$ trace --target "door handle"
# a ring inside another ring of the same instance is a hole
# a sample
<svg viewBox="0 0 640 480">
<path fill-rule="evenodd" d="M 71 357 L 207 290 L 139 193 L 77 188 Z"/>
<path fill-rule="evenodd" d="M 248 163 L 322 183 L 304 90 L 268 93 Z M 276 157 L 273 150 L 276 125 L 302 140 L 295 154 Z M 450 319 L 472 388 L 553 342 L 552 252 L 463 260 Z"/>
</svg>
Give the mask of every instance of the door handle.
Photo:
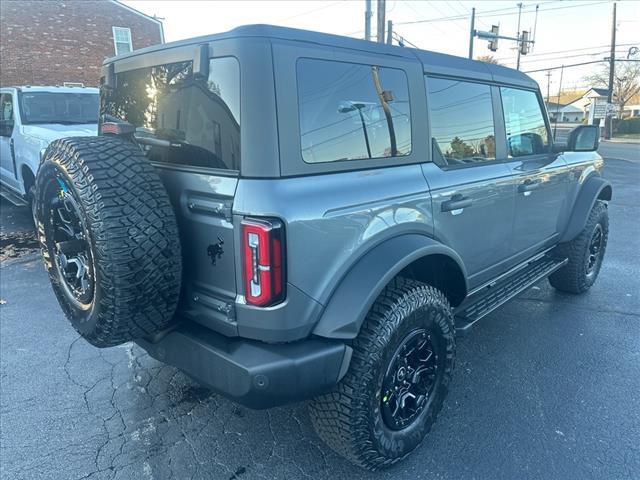
<svg viewBox="0 0 640 480">
<path fill-rule="evenodd" d="M 524 193 L 531 192 L 539 188 L 540 188 L 541 184 L 540 181 L 535 181 L 527 180 L 519 185 L 518 188 L 518 192 L 520 193 Z"/>
<path fill-rule="evenodd" d="M 445 212 L 461 210 L 472 205 L 473 199 L 465 197 L 460 194 L 456 194 L 450 198 L 452 199 L 446 201 L 441 204 L 441 211 Z"/>
</svg>

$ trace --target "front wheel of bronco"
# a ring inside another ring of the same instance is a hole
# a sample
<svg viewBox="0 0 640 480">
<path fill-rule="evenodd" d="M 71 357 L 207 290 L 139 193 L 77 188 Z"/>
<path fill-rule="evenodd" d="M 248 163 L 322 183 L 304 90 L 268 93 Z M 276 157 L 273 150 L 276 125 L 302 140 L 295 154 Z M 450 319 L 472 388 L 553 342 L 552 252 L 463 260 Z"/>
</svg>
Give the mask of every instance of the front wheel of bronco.
<svg viewBox="0 0 640 480">
<path fill-rule="evenodd" d="M 554 253 L 560 258 L 568 258 L 568 263 L 549 277 L 550 284 L 559 291 L 577 294 L 586 292 L 594 283 L 600 270 L 605 253 L 608 237 L 608 211 L 607 206 L 604 202 L 597 200 L 590 213 L 585 227 L 577 237 L 569 242 L 558 245 Z"/>
<path fill-rule="evenodd" d="M 373 471 L 397 463 L 418 446 L 433 424 L 446 396 L 454 365 L 455 349 L 455 335 L 452 310 L 445 296 L 437 289 L 415 281 L 399 278 L 386 287 L 373 306 L 364 322 L 359 335 L 352 343 L 353 354 L 349 371 L 333 391 L 313 400 L 310 405 L 311 418 L 318 435 L 336 452 L 359 466 Z"/>
</svg>

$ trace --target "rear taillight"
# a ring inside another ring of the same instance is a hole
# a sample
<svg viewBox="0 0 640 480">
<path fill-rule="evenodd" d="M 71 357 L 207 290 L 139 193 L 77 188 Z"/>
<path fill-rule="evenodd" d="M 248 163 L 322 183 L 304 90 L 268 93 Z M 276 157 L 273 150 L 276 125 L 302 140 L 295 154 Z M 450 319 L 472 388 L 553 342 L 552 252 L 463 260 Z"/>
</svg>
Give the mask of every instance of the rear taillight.
<svg viewBox="0 0 640 480">
<path fill-rule="evenodd" d="M 252 219 L 244 219 L 241 224 L 241 228 L 243 255 L 243 270 L 245 297 L 248 304 L 259 306 L 268 306 L 281 302 L 285 297 L 284 246 L 284 227 L 281 221 L 274 219 Z"/>
<path fill-rule="evenodd" d="M 125 122 L 103 122 L 100 127 L 100 134 L 126 135 L 131 134 L 135 132 L 135 126 Z"/>
</svg>

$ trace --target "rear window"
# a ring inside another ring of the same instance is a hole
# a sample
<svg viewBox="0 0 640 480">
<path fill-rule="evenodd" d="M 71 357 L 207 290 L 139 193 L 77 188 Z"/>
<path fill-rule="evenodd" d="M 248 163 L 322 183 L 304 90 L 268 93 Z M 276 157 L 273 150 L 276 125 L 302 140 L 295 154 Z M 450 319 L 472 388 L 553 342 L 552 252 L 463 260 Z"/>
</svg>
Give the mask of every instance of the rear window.
<svg viewBox="0 0 640 480">
<path fill-rule="evenodd" d="M 406 156 L 411 152 L 411 129 L 408 84 L 406 74 L 401 70 L 376 66 L 311 59 L 300 59 L 297 64 L 297 74 L 300 130 L 303 161 L 310 163 L 317 163 L 349 160 Z"/>
<path fill-rule="evenodd" d="M 199 78 L 193 75 L 193 66 L 191 61 L 168 64 L 117 73 L 115 88 L 101 87 L 101 115 L 104 121 L 110 117 L 133 124 L 136 128 L 135 136 L 143 147 L 150 160 L 163 163 L 221 169 L 240 170 L 240 77 L 238 60 L 232 57 L 210 59 L 208 78 Z"/>
</svg>

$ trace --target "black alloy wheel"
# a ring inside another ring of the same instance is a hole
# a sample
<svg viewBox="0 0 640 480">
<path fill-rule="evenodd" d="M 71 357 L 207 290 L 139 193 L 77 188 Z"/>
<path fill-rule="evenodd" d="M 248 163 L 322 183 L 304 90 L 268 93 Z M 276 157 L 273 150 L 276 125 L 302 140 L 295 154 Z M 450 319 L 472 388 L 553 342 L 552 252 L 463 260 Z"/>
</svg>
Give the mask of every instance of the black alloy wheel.
<svg viewBox="0 0 640 480">
<path fill-rule="evenodd" d="M 593 232 L 588 246 L 586 258 L 586 274 L 588 277 L 593 276 L 596 271 L 598 266 L 602 259 L 602 249 L 604 241 L 604 233 L 601 224 L 597 223 Z"/>
<path fill-rule="evenodd" d="M 381 394 L 381 410 L 383 419 L 387 427 L 393 430 L 401 430 L 411 425 L 420 415 L 428 405 L 438 380 L 442 375 L 443 369 L 438 364 L 440 359 L 431 334 L 425 329 L 417 329 L 407 335 L 398 347 L 392 358 L 382 383 Z"/>
<path fill-rule="evenodd" d="M 78 199 L 61 173 L 50 179 L 45 188 L 43 197 L 45 201 L 42 222 L 52 259 L 58 274 L 59 281 L 67 300 L 77 308 L 83 310 L 90 308 L 93 302 L 95 290 L 95 272 L 92 252 L 90 246 L 90 237 Z"/>
</svg>

